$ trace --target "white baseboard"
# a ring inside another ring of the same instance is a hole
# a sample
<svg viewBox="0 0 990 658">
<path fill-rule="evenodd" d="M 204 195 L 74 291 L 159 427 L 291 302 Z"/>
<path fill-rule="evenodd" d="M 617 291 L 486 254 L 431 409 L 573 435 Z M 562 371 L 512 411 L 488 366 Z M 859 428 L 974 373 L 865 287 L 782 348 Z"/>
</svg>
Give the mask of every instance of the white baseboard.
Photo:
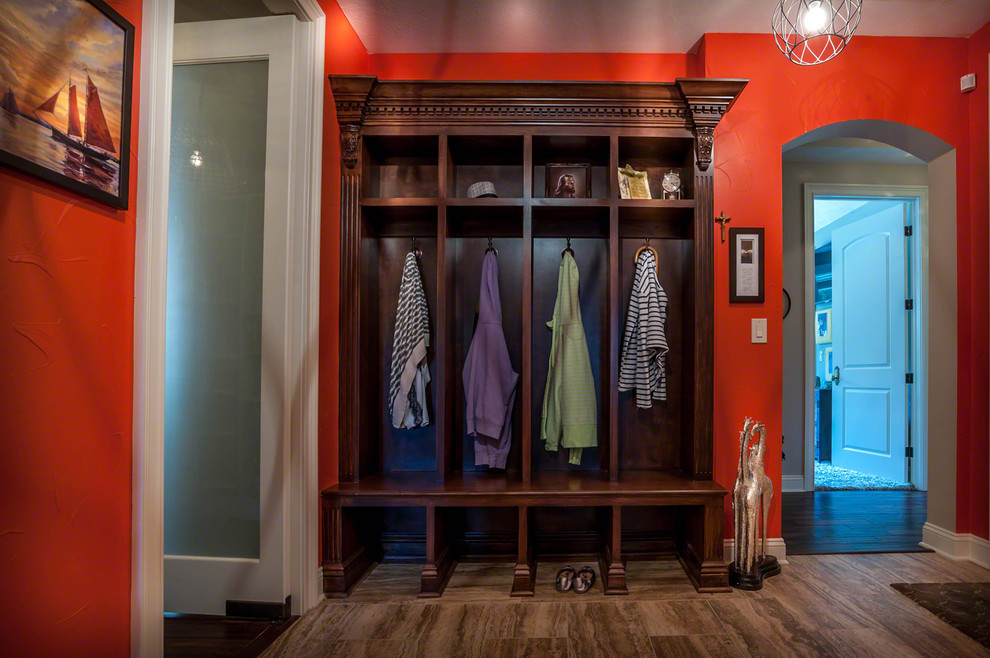
<svg viewBox="0 0 990 658">
<path fill-rule="evenodd" d="M 788 564 L 786 553 L 786 546 L 782 537 L 767 539 L 767 553 L 777 558 L 779 563 L 784 565 Z M 724 557 L 725 562 L 732 562 L 734 559 L 734 539 L 726 539 L 723 541 Z"/>
<path fill-rule="evenodd" d="M 926 522 L 923 527 L 923 539 L 919 546 L 930 549 L 941 555 L 957 561 L 968 560 L 986 569 L 990 569 L 990 541 L 968 533 L 956 533 Z"/>
<path fill-rule="evenodd" d="M 806 491 L 804 476 L 802 475 L 782 475 L 782 492 L 802 492 Z"/>
</svg>

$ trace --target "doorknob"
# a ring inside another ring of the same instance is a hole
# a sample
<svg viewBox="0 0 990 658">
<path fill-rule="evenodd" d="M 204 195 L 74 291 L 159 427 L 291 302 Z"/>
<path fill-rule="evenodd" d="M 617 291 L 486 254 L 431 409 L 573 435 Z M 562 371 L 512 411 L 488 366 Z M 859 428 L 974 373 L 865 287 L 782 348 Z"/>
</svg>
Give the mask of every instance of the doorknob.
<svg viewBox="0 0 990 658">
<path fill-rule="evenodd" d="M 834 366 L 833 377 L 833 383 L 837 385 L 838 384 L 840 383 L 840 370 L 838 366 Z"/>
</svg>

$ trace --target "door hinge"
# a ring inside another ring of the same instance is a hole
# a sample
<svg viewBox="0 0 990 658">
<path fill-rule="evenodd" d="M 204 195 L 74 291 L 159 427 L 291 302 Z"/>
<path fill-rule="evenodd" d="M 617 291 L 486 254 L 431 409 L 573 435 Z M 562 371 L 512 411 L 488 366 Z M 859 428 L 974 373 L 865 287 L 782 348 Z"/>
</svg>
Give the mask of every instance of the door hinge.
<svg viewBox="0 0 990 658">
<path fill-rule="evenodd" d="M 913 447 L 911 446 L 906 446 L 905 449 L 905 456 L 909 458 L 913 458 Z"/>
<path fill-rule="evenodd" d="M 904 228 L 904 233 L 905 237 L 911 237 L 913 234 L 913 226 L 907 224 Z"/>
<path fill-rule="evenodd" d="M 905 380 L 907 384 L 914 384 L 913 373 L 907 373 L 905 376 Z"/>
<path fill-rule="evenodd" d="M 908 310 L 913 310 L 914 308 L 914 304 L 913 299 L 909 299 L 905 300 L 905 309 Z"/>
</svg>

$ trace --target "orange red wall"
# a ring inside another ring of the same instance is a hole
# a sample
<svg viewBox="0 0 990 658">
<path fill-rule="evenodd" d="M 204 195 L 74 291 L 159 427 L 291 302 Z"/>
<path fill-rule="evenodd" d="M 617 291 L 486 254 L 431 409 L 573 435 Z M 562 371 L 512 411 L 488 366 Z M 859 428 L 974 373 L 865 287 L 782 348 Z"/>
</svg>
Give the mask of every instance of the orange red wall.
<svg viewBox="0 0 990 658">
<path fill-rule="evenodd" d="M 968 185 L 970 192 L 965 235 L 961 221 L 958 242 L 960 246 L 960 328 L 959 446 L 957 456 L 957 533 L 969 532 L 984 538 L 990 538 L 990 501 L 988 497 L 988 464 L 990 460 L 990 445 L 988 413 L 990 398 L 988 339 L 990 316 L 990 295 L 988 289 L 990 268 L 987 250 L 990 243 L 990 196 L 988 192 L 990 173 L 988 136 L 990 71 L 987 66 L 990 55 L 990 22 L 968 39 L 968 64 L 965 73 L 975 72 L 978 80 L 977 89 L 968 94 L 970 159 Z M 967 269 L 965 303 L 962 270 L 964 262 Z"/>
<path fill-rule="evenodd" d="M 110 0 L 109 4 L 137 27 L 130 162 L 130 211 L 120 211 L 0 167 L 0 476 L 0 653 L 7 656 L 127 656 L 130 644 L 131 451 L 134 251 L 141 10 L 141 0 Z"/>
<path fill-rule="evenodd" d="M 798 67 L 786 61 L 767 35 L 707 34 L 694 55 L 567 54 L 569 79 L 663 81 L 682 76 L 741 77 L 751 81 L 718 129 L 715 150 L 715 208 L 733 217 L 735 226 L 765 227 L 767 240 L 766 303 L 760 306 L 727 304 L 727 246 L 715 242 L 716 294 L 715 415 L 716 479 L 726 486 L 734 480 L 738 430 L 747 414 L 766 422 L 772 443 L 767 452 L 767 472 L 779 486 L 781 470 L 782 276 L 781 147 L 793 138 L 824 125 L 852 119 L 878 119 L 901 122 L 928 131 L 958 148 L 959 281 L 959 503 L 957 531 L 987 535 L 987 431 L 987 259 L 979 256 L 987 251 L 986 55 L 989 36 L 987 26 L 971 39 L 856 37 L 840 58 L 816 67 Z M 562 71 L 552 64 L 562 56 L 538 53 L 468 54 L 368 54 L 364 71 L 386 79 L 560 79 Z M 770 341 L 765 345 L 750 344 L 750 318 L 768 317 Z M 983 96 L 959 94 L 959 76 L 976 66 Z M 328 413 L 322 418 L 334 424 L 320 426 L 325 445 L 335 447 L 336 419 Z M 324 229 L 335 253 L 339 218 L 332 214 L 324 219 Z M 771 522 L 772 535 L 780 536 L 779 495 Z M 327 175 L 339 175 L 337 158 L 324 162 Z M 321 482 L 335 482 L 336 472 L 321 469 Z M 321 382 L 336 378 L 336 371 L 322 371 Z M 983 121 L 971 139 L 970 122 L 977 122 Z M 726 531 L 731 533 L 731 515 L 726 509 Z M 328 72 L 345 72 L 330 61 Z M 332 330 L 336 334 L 336 314 L 331 314 Z"/>
<path fill-rule="evenodd" d="M 706 35 L 705 75 L 713 77 L 746 77 L 752 80 L 733 109 L 727 114 L 716 133 L 715 209 L 725 208 L 736 223 L 766 227 L 768 241 L 767 302 L 761 310 L 725 304 L 726 262 L 716 258 L 716 420 L 717 444 L 722 445 L 722 433 L 730 431 L 748 413 L 767 416 L 776 442 L 780 439 L 781 359 L 781 146 L 801 134 L 824 125 L 852 119 L 874 119 L 896 121 L 928 131 L 956 147 L 959 165 L 957 192 L 960 246 L 971 224 L 969 166 L 968 98 L 959 92 L 959 77 L 967 66 L 967 42 L 963 39 L 924 39 L 855 37 L 843 55 L 824 65 L 802 68 L 788 63 L 768 37 L 761 35 Z M 967 296 L 973 288 L 970 255 L 960 250 L 958 266 L 960 322 L 960 364 L 969 364 L 979 351 L 962 316 L 972 306 Z M 972 381 L 962 376 L 965 365 L 960 366 L 959 459 L 968 454 L 976 430 L 965 424 Z M 757 313 L 769 318 L 771 343 L 767 346 L 751 345 L 743 330 Z M 732 454 L 716 449 L 717 473 L 722 482 L 729 480 L 734 464 Z M 982 497 L 987 499 L 986 463 L 984 459 Z M 986 352 L 987 338 L 984 332 L 981 349 Z M 986 289 L 987 279 L 985 272 L 980 284 Z M 779 460 L 780 451 L 776 448 L 771 453 Z M 774 463 L 774 480 L 779 472 Z"/>
<path fill-rule="evenodd" d="M 325 488 L 337 482 L 337 442 L 339 311 L 339 295 L 347 293 L 339 290 L 340 184 L 340 154 L 339 129 L 333 100 L 328 82 L 324 87 L 323 157 L 320 256 L 321 284 L 320 288 L 319 385 L 319 460 L 318 477 L 320 489 Z M 326 73 L 347 74 L 368 74 L 368 54 L 335 0 L 317 0 L 326 15 L 326 44 L 324 68 Z"/>
</svg>

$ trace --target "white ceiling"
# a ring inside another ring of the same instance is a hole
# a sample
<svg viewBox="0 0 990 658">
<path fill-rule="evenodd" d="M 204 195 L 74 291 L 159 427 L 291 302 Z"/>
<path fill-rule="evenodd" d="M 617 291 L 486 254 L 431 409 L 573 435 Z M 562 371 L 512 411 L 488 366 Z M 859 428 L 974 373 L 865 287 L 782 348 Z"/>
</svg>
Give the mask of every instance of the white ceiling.
<svg viewBox="0 0 990 658">
<path fill-rule="evenodd" d="M 771 15 L 778 2 L 769 0 L 337 0 L 345 14 L 370 53 L 533 52 L 689 53 L 704 33 L 770 33 Z M 857 34 L 891 36 L 969 36 L 990 20 L 990 3 L 986 0 L 863 0 L 863 16 Z"/>
</svg>

